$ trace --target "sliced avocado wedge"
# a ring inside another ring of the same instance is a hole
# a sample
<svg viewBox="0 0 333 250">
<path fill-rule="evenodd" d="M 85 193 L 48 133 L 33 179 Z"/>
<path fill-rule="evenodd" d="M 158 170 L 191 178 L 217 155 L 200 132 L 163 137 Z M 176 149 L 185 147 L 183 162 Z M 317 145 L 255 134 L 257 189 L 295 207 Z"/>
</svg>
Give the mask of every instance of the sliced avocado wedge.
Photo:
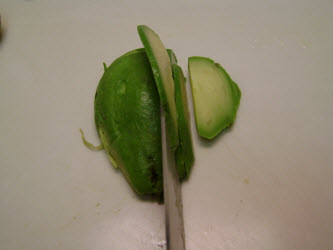
<svg viewBox="0 0 333 250">
<path fill-rule="evenodd" d="M 212 60 L 204 57 L 189 57 L 188 62 L 189 72 L 192 92 L 197 130 L 199 135 L 205 138 L 212 139 L 224 129 L 229 126 L 234 122 L 240 101 L 241 95 L 241 91 L 237 85 L 223 68 Z"/>
<path fill-rule="evenodd" d="M 194 160 L 194 156 L 192 140 L 190 122 L 190 115 L 188 105 L 186 87 L 186 80 L 183 73 L 181 67 L 177 65 L 177 58 L 172 50 L 168 49 L 167 51 L 170 59 L 173 75 L 175 86 L 175 99 L 177 112 L 179 143 L 175 153 L 176 165 L 177 171 L 181 180 L 189 176 Z"/>
<path fill-rule="evenodd" d="M 174 83 L 172 75 L 171 63 L 166 49 L 157 34 L 152 30 L 148 27 L 144 25 L 139 25 L 137 28 L 140 38 L 143 44 L 147 54 L 153 73 L 159 94 L 161 104 L 165 113 L 166 127 L 168 134 L 167 140 L 169 141 L 169 145 L 173 151 L 177 148 L 179 142 L 178 135 L 178 127 L 176 106 L 174 96 Z"/>
<path fill-rule="evenodd" d="M 115 60 L 105 71 L 100 81 L 96 91 L 95 100 L 95 121 L 97 129 L 103 145 L 113 165 L 119 168 L 128 182 L 137 193 L 142 194 L 161 194 L 163 190 L 162 173 L 161 134 L 160 105 L 159 95 L 155 82 L 151 66 L 144 50 L 139 51 L 135 50 L 124 55 Z"/>
<path fill-rule="evenodd" d="M 194 156 L 192 140 L 190 122 L 190 115 L 188 105 L 186 87 L 186 80 L 183 73 L 182 69 L 177 64 L 173 64 L 172 67 L 175 86 L 175 99 L 177 111 L 178 119 L 179 144 L 177 148 L 175 153 L 176 163 L 178 174 L 181 180 L 189 176 L 194 160 Z"/>
<path fill-rule="evenodd" d="M 167 52 L 170 60 L 171 66 L 171 68 L 173 64 L 177 64 L 177 59 L 173 51 L 174 50 L 168 49 L 167 48 Z"/>
</svg>

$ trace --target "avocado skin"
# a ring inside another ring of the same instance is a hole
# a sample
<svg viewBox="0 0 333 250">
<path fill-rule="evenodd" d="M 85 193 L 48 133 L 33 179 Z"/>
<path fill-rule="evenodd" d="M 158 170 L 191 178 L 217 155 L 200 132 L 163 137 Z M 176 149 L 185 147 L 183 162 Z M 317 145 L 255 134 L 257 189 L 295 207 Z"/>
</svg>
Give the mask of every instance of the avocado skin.
<svg viewBox="0 0 333 250">
<path fill-rule="evenodd" d="M 102 142 L 108 155 L 113 163 L 119 167 L 125 178 L 135 191 L 140 194 L 161 194 L 163 190 L 162 169 L 161 138 L 160 100 L 151 67 L 145 51 L 141 49 L 125 54 L 114 61 L 105 71 L 97 87 L 95 98 L 95 124 Z"/>
</svg>

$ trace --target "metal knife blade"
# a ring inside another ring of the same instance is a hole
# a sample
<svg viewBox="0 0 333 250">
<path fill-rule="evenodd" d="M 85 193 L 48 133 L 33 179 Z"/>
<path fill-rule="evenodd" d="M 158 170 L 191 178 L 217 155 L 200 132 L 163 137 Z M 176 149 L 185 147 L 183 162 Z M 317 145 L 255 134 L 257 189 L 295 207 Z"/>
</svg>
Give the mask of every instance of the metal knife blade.
<svg viewBox="0 0 333 250">
<path fill-rule="evenodd" d="M 161 109 L 161 114 L 162 146 L 163 168 L 164 201 L 165 211 L 166 233 L 167 250 L 185 250 L 185 238 L 183 216 L 183 210 L 181 193 L 181 189 L 179 179 L 176 169 L 175 156 L 168 144 L 167 136 L 167 130 L 165 126 L 165 118 L 163 109 Z"/>
</svg>

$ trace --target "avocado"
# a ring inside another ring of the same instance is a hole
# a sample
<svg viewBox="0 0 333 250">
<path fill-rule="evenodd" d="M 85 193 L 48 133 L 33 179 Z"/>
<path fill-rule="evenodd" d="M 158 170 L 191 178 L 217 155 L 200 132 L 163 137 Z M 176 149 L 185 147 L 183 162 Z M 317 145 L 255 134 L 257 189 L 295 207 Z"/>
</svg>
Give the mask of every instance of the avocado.
<svg viewBox="0 0 333 250">
<path fill-rule="evenodd" d="M 167 51 L 170 61 L 171 65 L 171 69 L 173 64 L 177 64 L 177 59 L 174 53 L 171 49 L 167 49 Z"/>
<path fill-rule="evenodd" d="M 159 94 L 162 107 L 165 115 L 166 127 L 168 134 L 167 140 L 172 151 L 175 151 L 177 147 L 179 142 L 178 135 L 178 128 L 177 113 L 175 101 L 174 84 L 172 73 L 171 65 L 168 53 L 166 49 L 157 34 L 152 30 L 148 27 L 144 25 L 139 25 L 137 28 L 140 38 L 143 44 L 147 54 L 153 73 Z"/>
<path fill-rule="evenodd" d="M 166 49 L 169 56 L 170 62 L 171 60 L 171 65 L 178 62 L 177 61 L 177 60 L 173 51 L 171 50 L 173 49 Z M 128 52 L 123 55 L 124 56 L 135 53 L 145 51 L 145 48 L 139 48 Z"/>
<path fill-rule="evenodd" d="M 195 56 L 188 59 L 188 65 L 192 92 L 197 130 L 199 135 L 210 140 L 218 134 L 225 128 L 231 125 L 235 120 L 241 97 L 241 92 L 237 84 L 233 81 L 225 70 L 218 64 L 209 58 Z"/>
<path fill-rule="evenodd" d="M 103 145 L 113 165 L 118 167 L 128 182 L 137 193 L 142 194 L 161 194 L 163 190 L 162 173 L 161 136 L 160 103 L 159 96 L 151 66 L 144 50 L 134 50 L 116 59 L 105 71 L 97 87 L 95 98 L 95 123 Z"/>
<path fill-rule="evenodd" d="M 185 85 L 186 81 L 181 67 L 176 64 L 173 64 L 172 67 L 175 86 L 175 99 L 177 111 L 178 122 L 179 144 L 176 150 L 175 155 L 177 170 L 180 179 L 187 177 L 190 173 L 194 160 L 194 156 L 192 140 L 190 122 L 190 115 L 188 105 L 186 87 Z"/>
<path fill-rule="evenodd" d="M 177 112 L 179 143 L 175 152 L 176 166 L 178 174 L 181 180 L 189 176 L 192 166 L 194 162 L 194 156 L 192 138 L 191 134 L 190 119 L 190 115 L 188 105 L 186 87 L 186 79 L 181 68 L 177 63 L 177 59 L 173 51 L 169 49 L 167 49 L 171 64 L 175 87 L 175 100 Z"/>
</svg>

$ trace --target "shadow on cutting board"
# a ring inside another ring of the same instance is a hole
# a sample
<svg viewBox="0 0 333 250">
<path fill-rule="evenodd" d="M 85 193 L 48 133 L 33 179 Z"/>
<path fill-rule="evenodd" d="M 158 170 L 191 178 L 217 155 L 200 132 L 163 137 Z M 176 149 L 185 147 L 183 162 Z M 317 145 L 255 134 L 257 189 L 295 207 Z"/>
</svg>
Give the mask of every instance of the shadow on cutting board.
<svg viewBox="0 0 333 250">
<path fill-rule="evenodd" d="M 3 42 L 6 32 L 6 30 L 3 25 L 1 21 L 1 15 L 0 17 L 0 49 L 2 45 L 2 41 Z"/>
</svg>

